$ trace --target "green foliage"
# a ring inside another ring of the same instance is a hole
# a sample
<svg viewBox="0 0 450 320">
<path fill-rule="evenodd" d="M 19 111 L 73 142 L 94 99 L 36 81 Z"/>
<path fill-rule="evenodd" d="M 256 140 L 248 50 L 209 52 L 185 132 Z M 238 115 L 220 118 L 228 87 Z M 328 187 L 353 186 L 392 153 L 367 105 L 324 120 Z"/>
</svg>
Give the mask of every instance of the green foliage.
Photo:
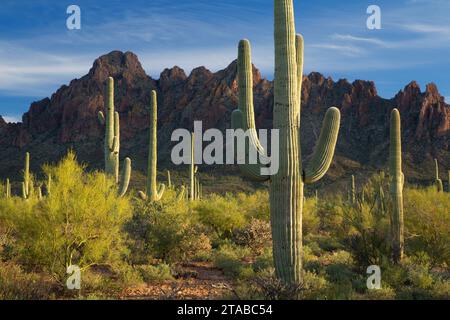
<svg viewBox="0 0 450 320">
<path fill-rule="evenodd" d="M 243 247 L 227 242 L 218 248 L 215 253 L 213 259 L 215 266 L 223 270 L 225 274 L 235 278 L 245 278 L 253 274 L 253 270 L 250 264 L 244 262 L 244 259 L 252 254 L 248 248 Z"/>
<path fill-rule="evenodd" d="M 70 152 L 56 167 L 47 167 L 46 171 L 53 176 L 52 193 L 41 201 L 31 198 L 26 201 L 15 198 L 10 201 L 0 203 L 0 221 L 11 227 L 13 231 L 14 241 L 12 250 L 18 261 L 29 269 L 36 269 L 53 274 L 61 283 L 66 276 L 66 268 L 71 265 L 77 265 L 83 270 L 96 265 L 104 265 L 114 268 L 121 264 L 121 258 L 127 252 L 121 231 L 121 227 L 124 222 L 131 214 L 131 207 L 128 199 L 118 197 L 114 182 L 101 173 L 85 173 L 82 167 L 76 162 L 74 154 Z"/>
<path fill-rule="evenodd" d="M 197 219 L 192 213 L 191 205 L 187 202 L 177 200 L 176 192 L 172 190 L 166 190 L 165 195 L 159 202 L 152 202 L 136 199 L 133 218 L 127 226 L 127 230 L 133 239 L 132 250 L 133 262 L 144 264 L 149 262 L 152 258 L 161 259 L 166 262 L 181 262 L 199 257 L 203 258 L 209 255 L 211 248 L 210 240 L 204 231 L 205 227 L 198 223 Z"/>
<path fill-rule="evenodd" d="M 207 199 L 209 200 L 196 203 L 193 208 L 198 218 L 200 223 L 212 229 L 215 234 L 220 238 L 227 237 L 231 237 L 233 230 L 244 227 L 246 220 L 245 212 L 241 208 L 239 203 L 232 195 L 228 194 L 225 196 L 212 195 Z"/>
<path fill-rule="evenodd" d="M 443 265 L 448 267 L 450 264 L 450 193 L 437 192 L 435 188 L 431 187 L 426 189 L 405 189 L 405 210 L 406 240 L 406 248 L 408 255 L 416 255 L 421 252 L 425 252 L 431 259 L 432 265 Z"/>
<path fill-rule="evenodd" d="M 156 281 L 173 280 L 172 270 L 168 264 L 162 263 L 163 264 L 153 265 L 143 265 L 137 266 L 138 271 L 139 271 L 142 276 L 142 279 L 146 282 Z"/>
</svg>

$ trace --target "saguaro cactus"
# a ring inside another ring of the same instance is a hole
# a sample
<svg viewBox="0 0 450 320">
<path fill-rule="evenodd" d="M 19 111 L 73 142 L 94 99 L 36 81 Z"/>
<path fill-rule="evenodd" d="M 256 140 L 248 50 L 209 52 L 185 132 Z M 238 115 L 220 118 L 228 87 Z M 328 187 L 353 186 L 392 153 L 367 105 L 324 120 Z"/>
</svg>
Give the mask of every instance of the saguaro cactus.
<svg viewBox="0 0 450 320">
<path fill-rule="evenodd" d="M 403 198 L 404 176 L 402 172 L 402 162 L 401 139 L 401 125 L 400 114 L 397 109 L 393 109 L 391 113 L 390 128 L 390 149 L 389 160 L 390 182 L 390 192 L 392 204 L 391 229 L 392 237 L 393 260 L 396 264 L 401 261 L 403 257 L 404 245 L 404 234 L 403 211 Z"/>
<path fill-rule="evenodd" d="M 443 183 L 442 181 L 439 177 L 439 171 L 438 160 L 436 159 L 434 159 L 435 165 L 435 183 L 437 191 L 438 192 L 443 192 Z"/>
<path fill-rule="evenodd" d="M 150 127 L 149 150 L 147 176 L 146 193 L 140 191 L 139 194 L 141 198 L 145 200 L 149 199 L 151 201 L 159 201 L 162 197 L 164 193 L 165 189 L 165 185 L 163 184 L 160 185 L 160 189 L 158 191 L 157 184 L 157 96 L 156 91 L 152 90 L 151 94 L 150 107 Z"/>
<path fill-rule="evenodd" d="M 282 281 L 288 284 L 300 283 L 301 279 L 302 259 L 302 229 L 303 191 L 304 183 L 314 183 L 324 176 L 332 162 L 340 124 L 340 111 L 336 108 L 331 108 L 327 111 L 321 133 L 313 155 L 309 164 L 303 169 L 300 144 L 301 88 L 303 73 L 303 37 L 295 35 L 293 0 L 275 0 L 275 64 L 273 128 L 279 130 L 279 150 L 271 150 L 279 153 L 279 171 L 270 176 L 261 176 L 262 165 L 240 165 L 241 169 L 245 175 L 259 181 L 270 180 L 270 201 L 271 221 L 273 240 L 273 251 L 276 274 Z M 253 148 L 262 154 L 263 152 L 257 137 L 253 113 L 253 86 L 250 44 L 248 40 L 242 40 L 239 45 L 238 66 L 239 105 L 232 115 L 232 125 L 234 129 L 250 130 L 251 136 L 247 149 Z"/>
<path fill-rule="evenodd" d="M 31 196 L 31 192 L 33 188 L 31 179 L 30 174 L 30 169 L 29 171 L 30 165 L 30 156 L 29 152 L 26 152 L 25 156 L 24 167 L 23 175 L 22 190 L 22 198 L 27 199 Z"/>
<path fill-rule="evenodd" d="M 119 162 L 120 140 L 120 120 L 119 113 L 114 111 L 114 81 L 112 77 L 108 77 L 108 94 L 106 103 L 107 107 L 106 118 L 102 111 L 98 112 L 98 117 L 101 124 L 105 126 L 104 156 L 105 158 L 105 173 L 114 177 L 116 183 L 120 182 L 119 189 L 119 195 L 124 196 L 127 190 L 129 184 L 131 173 L 131 159 L 126 158 L 124 162 L 122 176 L 119 182 Z"/>
<path fill-rule="evenodd" d="M 356 189 L 355 178 L 353 174 L 351 177 L 350 196 L 349 194 L 350 199 L 350 203 L 351 205 L 355 205 L 356 203 Z"/>
<path fill-rule="evenodd" d="M 197 199 L 197 191 L 196 178 L 195 176 L 198 171 L 198 166 L 195 165 L 195 134 L 191 132 L 191 151 L 190 172 L 190 182 L 189 197 L 190 201 L 193 201 Z"/>
<path fill-rule="evenodd" d="M 168 188 L 171 189 L 172 189 L 171 174 L 169 170 L 167 170 L 167 180 Z"/>
<path fill-rule="evenodd" d="M 7 178 L 6 181 L 6 193 L 5 195 L 8 200 L 11 196 L 11 187 L 9 178 Z"/>
</svg>

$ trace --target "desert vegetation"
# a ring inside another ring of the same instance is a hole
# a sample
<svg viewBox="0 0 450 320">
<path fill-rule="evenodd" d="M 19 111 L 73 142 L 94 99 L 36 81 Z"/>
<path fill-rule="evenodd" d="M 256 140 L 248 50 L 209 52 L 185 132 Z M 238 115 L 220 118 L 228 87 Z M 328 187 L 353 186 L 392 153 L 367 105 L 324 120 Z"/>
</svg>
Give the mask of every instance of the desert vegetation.
<svg viewBox="0 0 450 320">
<path fill-rule="evenodd" d="M 447 193 L 439 176 L 439 163 L 435 161 L 436 172 L 435 183 L 430 187 L 408 185 L 402 166 L 401 115 L 397 109 L 391 109 L 390 125 L 389 158 L 386 169 L 370 177 L 362 185 L 352 176 L 348 190 L 337 190 L 333 193 L 324 193 L 312 186 L 326 174 L 332 162 L 339 133 L 341 115 L 338 107 L 328 109 L 312 158 L 303 166 L 300 131 L 301 90 L 303 75 L 303 37 L 295 33 L 292 0 L 275 0 L 275 46 L 276 66 L 274 90 L 274 128 L 280 131 L 280 169 L 267 177 L 261 174 L 264 163 L 240 165 L 240 169 L 247 177 L 262 183 L 253 192 L 220 194 L 204 191 L 200 178 L 200 170 L 194 163 L 194 134 L 191 139 L 191 162 L 183 169 L 189 172 L 189 180 L 173 182 L 168 171 L 166 184 L 158 183 L 157 97 L 155 90 L 151 93 L 149 150 L 145 192 L 129 187 L 132 174 L 131 159 L 126 158 L 120 175 L 120 118 L 114 107 L 114 78 L 107 79 L 106 110 L 98 114 L 99 122 L 105 126 L 104 151 L 104 171 L 88 171 L 71 150 L 57 165 L 44 165 L 38 176 L 30 172 L 31 154 L 24 153 L 23 182 L 5 181 L 0 202 L 0 299 L 124 298 L 173 299 L 177 298 L 228 299 L 448 299 L 450 295 L 450 180 Z M 239 44 L 238 63 L 239 107 L 232 113 L 232 127 L 250 132 L 245 154 L 251 149 L 262 155 L 266 155 L 257 136 L 254 118 L 250 42 L 243 39 Z M 73 290 L 67 287 L 68 269 L 75 265 L 81 270 L 81 289 Z M 380 269 L 381 287 L 373 288 L 368 285 L 368 268 L 375 266 Z"/>
</svg>

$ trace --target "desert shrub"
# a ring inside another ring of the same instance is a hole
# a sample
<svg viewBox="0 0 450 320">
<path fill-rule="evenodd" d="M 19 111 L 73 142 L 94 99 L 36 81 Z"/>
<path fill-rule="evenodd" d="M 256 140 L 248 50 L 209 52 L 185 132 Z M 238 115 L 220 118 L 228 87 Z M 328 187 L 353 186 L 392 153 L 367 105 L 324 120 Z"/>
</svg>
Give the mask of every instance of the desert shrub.
<svg viewBox="0 0 450 320">
<path fill-rule="evenodd" d="M 266 221 L 253 218 L 252 219 L 249 224 L 243 228 L 234 230 L 233 235 L 233 240 L 239 245 L 249 247 L 252 251 L 255 256 L 261 254 L 264 249 L 271 245 L 272 237 L 270 223 Z"/>
<path fill-rule="evenodd" d="M 256 219 L 260 220 L 269 221 L 270 219 L 270 214 L 269 195 L 267 191 L 257 191 L 251 194 L 239 193 L 235 196 L 239 206 L 248 221 L 252 219 Z"/>
<path fill-rule="evenodd" d="M 155 202 L 136 200 L 133 217 L 126 228 L 133 240 L 130 244 L 132 252 L 132 263 L 143 264 L 150 263 L 153 258 L 160 259 L 168 263 L 181 262 L 199 257 L 205 258 L 210 255 L 211 247 L 210 238 L 205 233 L 205 229 L 198 221 L 192 213 L 190 204 L 185 201 L 177 201 L 175 192 L 168 190 L 165 194 L 161 201 Z"/>
<path fill-rule="evenodd" d="M 242 228 L 246 223 L 245 213 L 239 205 L 237 200 L 231 195 L 227 194 L 226 196 L 212 195 L 208 198 L 208 201 L 202 201 L 197 203 L 194 207 L 195 212 L 199 220 L 202 224 L 211 228 L 216 236 L 220 238 L 230 238 L 234 229 Z"/>
<path fill-rule="evenodd" d="M 5 263 L 0 261 L 0 300 L 32 300 L 49 299 L 53 296 L 54 284 L 49 278 L 45 279 L 43 275 L 39 275 L 35 273 L 25 273 L 20 266 L 11 262 Z"/>
<path fill-rule="evenodd" d="M 131 207 L 128 199 L 118 197 L 115 183 L 103 174 L 97 172 L 91 173 L 85 173 L 82 165 L 78 164 L 73 153 L 69 153 L 57 166 L 44 168 L 47 174 L 51 174 L 53 179 L 51 193 L 41 201 L 34 198 L 25 201 L 19 198 L 15 198 L 10 201 L 3 201 L 0 210 L 0 220 L 12 228 L 14 237 L 13 252 L 17 260 L 28 270 L 36 270 L 49 273 L 62 283 L 66 277 L 66 268 L 71 265 L 78 265 L 82 271 L 92 266 L 104 265 L 114 269 L 124 264 L 122 259 L 127 252 L 121 227 L 131 214 Z"/>
<path fill-rule="evenodd" d="M 390 245 L 389 241 L 390 235 L 390 225 L 389 218 L 385 215 L 379 215 L 370 204 L 364 202 L 357 206 L 347 206 L 343 207 L 343 230 L 341 229 L 341 234 L 347 233 L 343 240 L 346 245 L 348 250 L 352 255 L 357 265 L 364 268 L 370 265 L 380 265 L 390 259 Z"/>
<path fill-rule="evenodd" d="M 307 198 L 303 205 L 302 226 L 303 234 L 306 235 L 311 233 L 315 233 L 319 232 L 320 226 L 320 219 L 317 213 L 318 204 L 315 198 Z"/>
<path fill-rule="evenodd" d="M 255 272 L 259 272 L 265 269 L 269 269 L 274 267 L 272 248 L 273 247 L 266 247 L 260 255 L 256 257 L 252 267 Z"/>
<path fill-rule="evenodd" d="M 236 245 L 230 242 L 226 242 L 218 248 L 214 254 L 213 260 L 215 267 L 222 269 L 225 274 L 235 278 L 245 278 L 253 274 L 253 270 L 250 264 L 245 262 L 244 260 L 251 255 L 250 249 Z"/>
<path fill-rule="evenodd" d="M 141 275 L 143 280 L 146 282 L 157 281 L 172 280 L 174 279 L 172 273 L 171 267 L 168 265 L 164 263 L 156 265 L 143 265 L 137 266 L 137 268 Z"/>
<path fill-rule="evenodd" d="M 405 201 L 404 214 L 406 232 L 405 236 L 406 246 L 406 250 L 409 255 L 416 255 L 424 251 L 431 259 L 431 263 L 435 265 L 443 265 L 450 266 L 450 194 L 442 192 L 438 193 L 434 187 L 426 189 L 405 189 Z"/>
</svg>

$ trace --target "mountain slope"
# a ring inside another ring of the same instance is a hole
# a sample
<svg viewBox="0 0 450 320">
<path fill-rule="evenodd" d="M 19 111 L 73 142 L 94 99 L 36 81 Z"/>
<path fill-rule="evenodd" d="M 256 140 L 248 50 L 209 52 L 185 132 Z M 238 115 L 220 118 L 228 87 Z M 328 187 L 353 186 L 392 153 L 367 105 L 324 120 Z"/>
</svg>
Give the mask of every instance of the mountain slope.
<svg viewBox="0 0 450 320">
<path fill-rule="evenodd" d="M 147 151 L 150 90 L 158 90 L 159 110 L 159 139 L 161 168 L 169 165 L 170 135 L 175 128 L 191 128 L 194 120 L 203 120 L 203 129 L 212 128 L 227 129 L 230 125 L 230 114 L 237 104 L 236 62 L 232 62 L 226 69 L 213 73 L 203 67 L 195 69 L 188 75 L 178 67 L 164 70 L 158 81 L 147 76 L 135 53 L 114 51 L 97 59 L 88 74 L 63 86 L 49 98 L 31 104 L 29 111 L 23 115 L 23 122 L 18 124 L 7 124 L 0 118 L 0 177 L 19 175 L 24 151 L 31 151 L 33 169 L 37 170 L 43 163 L 57 161 L 70 147 L 76 151 L 80 159 L 93 168 L 101 168 L 103 164 L 103 129 L 97 122 L 97 112 L 104 109 L 103 95 L 105 82 L 109 75 L 116 80 L 115 103 L 121 117 L 121 157 L 130 156 L 133 160 L 133 168 L 144 171 Z M 336 181 L 341 177 L 354 173 L 366 174 L 377 169 L 384 168 L 388 155 L 389 129 L 389 116 L 391 108 L 398 107 L 402 115 L 405 174 L 409 182 L 429 182 L 433 177 L 433 165 L 432 160 L 435 156 L 442 165 L 441 172 L 444 179 L 446 169 L 450 169 L 450 109 L 434 84 L 429 84 L 423 93 L 415 81 L 409 84 L 392 99 L 384 99 L 378 96 L 374 83 L 360 80 L 350 83 L 345 80 L 334 81 L 316 72 L 305 77 L 302 92 L 302 141 L 304 154 L 310 154 L 320 130 L 322 120 L 327 107 L 336 106 L 342 111 L 342 125 L 334 162 L 330 173 L 324 183 Z M 261 128 L 271 128 L 273 98 L 273 82 L 261 78 L 259 71 L 254 67 L 256 124 Z M 235 168 L 221 168 L 222 172 L 235 173 Z"/>
</svg>

